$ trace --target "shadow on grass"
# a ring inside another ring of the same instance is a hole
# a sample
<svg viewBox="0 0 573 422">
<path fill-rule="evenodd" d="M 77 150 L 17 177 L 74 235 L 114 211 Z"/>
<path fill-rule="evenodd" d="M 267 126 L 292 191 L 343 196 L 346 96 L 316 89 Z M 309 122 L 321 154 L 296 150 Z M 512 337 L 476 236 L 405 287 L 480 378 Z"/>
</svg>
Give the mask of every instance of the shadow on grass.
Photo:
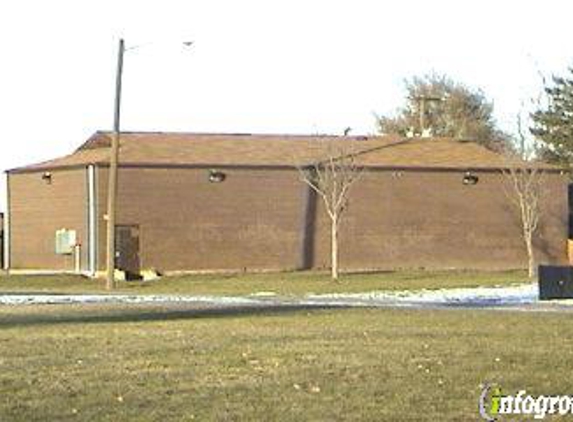
<svg viewBox="0 0 573 422">
<path fill-rule="evenodd" d="M 348 306 L 326 305 L 269 304 L 269 305 L 192 308 L 183 308 L 179 306 L 173 309 L 125 308 L 115 309 L 111 307 L 94 312 L 86 307 L 82 310 L 69 310 L 40 312 L 21 314 L 0 314 L 0 329 L 25 326 L 66 324 L 130 323 L 167 321 L 206 318 L 218 318 L 256 316 L 267 316 L 313 310 L 348 309 Z"/>
</svg>

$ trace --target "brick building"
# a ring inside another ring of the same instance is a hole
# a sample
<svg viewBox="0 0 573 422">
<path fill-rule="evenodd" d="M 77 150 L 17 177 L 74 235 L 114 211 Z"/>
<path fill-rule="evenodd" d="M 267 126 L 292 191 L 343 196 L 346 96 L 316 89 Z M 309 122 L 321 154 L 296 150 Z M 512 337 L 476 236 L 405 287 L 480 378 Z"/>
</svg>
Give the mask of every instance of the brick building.
<svg viewBox="0 0 573 422">
<path fill-rule="evenodd" d="M 329 267 L 329 227 L 320 199 L 301 181 L 296 166 L 312 163 L 325 157 L 315 136 L 228 134 L 125 133 L 121 136 L 117 227 L 118 267 L 134 273 L 147 268 L 162 272 L 220 270 L 273 270 Z M 501 170 L 506 164 L 504 158 L 474 143 L 453 140 L 386 137 L 348 137 L 318 136 L 324 142 L 349 142 L 366 171 L 351 192 L 351 202 L 341 227 L 341 268 L 356 270 L 404 268 L 465 268 L 498 269 L 523 268 L 527 265 L 519 220 L 504 191 Z M 76 268 L 89 275 L 105 269 L 105 221 L 110 133 L 97 132 L 72 155 L 8 171 L 7 266 L 13 269 L 72 271 Z M 567 178 L 557 168 L 548 168 L 546 180 L 549 195 L 545 195 L 539 237 L 535 244 L 538 260 L 547 263 L 565 263 L 568 221 Z"/>
</svg>

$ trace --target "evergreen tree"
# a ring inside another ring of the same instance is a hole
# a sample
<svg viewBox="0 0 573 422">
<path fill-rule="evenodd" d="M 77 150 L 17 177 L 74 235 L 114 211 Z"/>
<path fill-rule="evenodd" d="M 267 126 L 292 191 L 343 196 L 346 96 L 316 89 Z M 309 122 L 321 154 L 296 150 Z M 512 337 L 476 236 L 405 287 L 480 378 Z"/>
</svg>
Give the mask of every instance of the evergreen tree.
<svg viewBox="0 0 573 422">
<path fill-rule="evenodd" d="M 379 116 L 377 121 L 379 131 L 384 134 L 417 135 L 427 135 L 449 137 L 477 142 L 493 150 L 500 151 L 511 146 L 511 137 L 497 128 L 493 115 L 493 103 L 486 98 L 482 91 L 474 90 L 443 75 L 431 74 L 405 81 L 407 96 L 406 104 L 398 110 L 395 116 Z"/>
<path fill-rule="evenodd" d="M 543 159 L 556 164 L 568 166 L 573 165 L 573 68 L 569 68 L 569 77 L 560 77 L 554 76 L 552 79 L 553 84 L 544 88 L 548 101 L 547 106 L 537 111 L 532 114 L 533 126 L 530 131 L 540 142 L 541 155 Z"/>
</svg>

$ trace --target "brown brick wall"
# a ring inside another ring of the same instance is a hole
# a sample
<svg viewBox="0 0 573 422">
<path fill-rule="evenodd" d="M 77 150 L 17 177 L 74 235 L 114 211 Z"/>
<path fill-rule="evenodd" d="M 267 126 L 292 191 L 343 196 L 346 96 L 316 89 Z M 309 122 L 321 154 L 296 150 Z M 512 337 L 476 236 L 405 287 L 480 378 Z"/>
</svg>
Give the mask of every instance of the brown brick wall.
<svg viewBox="0 0 573 422">
<path fill-rule="evenodd" d="M 298 265 L 299 255 L 302 197 L 303 191 L 295 172 L 276 170 L 224 170 L 228 178 L 222 183 L 209 183 L 208 178 L 208 169 L 157 169 L 125 168 L 119 172 L 119 192 L 117 224 L 139 224 L 141 267 L 162 270 L 276 269 L 293 268 Z M 106 204 L 107 169 L 98 171 L 100 204 Z M 100 231 L 100 248 L 105 249 L 105 224 Z M 100 267 L 105 262 L 103 252 L 100 256 Z M 99 213 L 106 213 L 102 206 Z"/>
<path fill-rule="evenodd" d="M 150 267 L 165 270 L 252 269 L 275 269 L 296 268 L 302 265 L 303 219 L 307 189 L 294 170 L 234 169 L 225 170 L 228 176 L 225 182 L 218 184 L 208 183 L 208 169 L 131 169 L 121 169 L 118 224 L 139 224 L 142 268 Z M 481 173 L 479 184 L 472 186 L 462 185 L 463 172 L 394 171 L 376 171 L 365 175 L 352 192 L 352 201 L 342 226 L 341 261 L 343 267 L 353 269 L 416 267 L 504 269 L 524 267 L 526 262 L 517 216 L 504 191 L 502 177 L 494 173 Z M 565 178 L 557 175 L 548 176 L 548 188 L 539 239 L 536 244 L 540 262 L 564 263 L 566 258 L 567 208 Z M 306 264 L 316 268 L 329 267 L 328 226 L 320 199 L 315 197 L 314 224 L 308 221 Z M 106 169 L 100 171 L 100 204 L 105 204 Z M 105 225 L 101 225 L 100 240 L 102 254 L 105 237 Z"/>
<path fill-rule="evenodd" d="M 296 170 L 264 169 L 226 169 L 227 179 L 222 183 L 208 183 L 208 169 L 121 168 L 119 181 L 118 224 L 139 224 L 141 267 L 161 270 L 276 269 L 299 268 L 303 263 L 316 268 L 329 267 L 328 226 L 319 197 L 309 209 L 306 203 L 308 188 L 301 182 Z M 394 171 L 375 171 L 364 175 L 352 192 L 352 201 L 342 224 L 341 243 L 341 266 L 348 269 L 423 267 L 430 268 L 470 268 L 501 269 L 525 267 L 526 261 L 517 216 L 503 189 L 501 175 L 479 172 L 479 184 L 465 187 L 462 183 L 463 172 Z M 86 246 L 86 169 L 53 171 L 53 183 L 47 186 L 41 179 L 41 173 L 15 174 L 10 175 L 12 238 L 12 267 L 17 268 L 72 269 L 71 257 L 56 256 L 54 252 L 54 230 L 63 227 L 77 229 L 81 243 Z M 549 263 L 566 263 L 567 183 L 564 177 L 550 175 L 539 239 L 536 244 L 539 261 Z M 107 168 L 97 170 L 98 194 L 98 268 L 104 270 L 106 229 L 104 218 L 106 204 Z M 303 233 L 305 210 L 309 210 L 308 230 Z M 307 249 L 302 249 L 303 237 L 307 240 Z M 82 262 L 87 263 L 85 247 Z"/>
<path fill-rule="evenodd" d="M 525 267 L 527 262 L 521 234 L 521 227 L 514 205 L 510 203 L 504 186 L 506 182 L 499 173 L 479 173 L 479 182 L 472 186 L 462 185 L 463 172 L 397 172 L 385 171 L 366 174 L 353 190 L 349 209 L 342 223 L 341 244 L 341 266 L 348 268 L 394 268 L 407 267 L 504 269 Z M 567 182 L 564 176 L 550 175 L 547 179 L 544 208 L 535 249 L 540 263 L 566 263 L 567 209 Z M 327 268 L 329 261 L 329 233 L 321 203 L 319 201 L 315 248 L 315 266 Z"/>
<path fill-rule="evenodd" d="M 9 175 L 10 202 L 10 219 L 11 269 L 35 269 L 74 270 L 73 256 L 55 254 L 55 231 L 62 228 L 73 229 L 77 231 L 78 240 L 82 245 L 82 267 L 87 267 L 87 253 L 86 169 L 76 169 L 72 170 L 52 170 L 52 183 L 48 184 L 42 180 L 42 172 L 15 174 Z"/>
</svg>

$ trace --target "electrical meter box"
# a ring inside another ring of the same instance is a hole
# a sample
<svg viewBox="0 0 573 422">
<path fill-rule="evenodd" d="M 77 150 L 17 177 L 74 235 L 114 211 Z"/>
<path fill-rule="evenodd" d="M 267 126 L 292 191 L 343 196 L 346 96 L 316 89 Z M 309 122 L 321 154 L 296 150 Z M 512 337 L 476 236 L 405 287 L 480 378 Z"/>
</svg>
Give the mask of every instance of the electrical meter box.
<svg viewBox="0 0 573 422">
<path fill-rule="evenodd" d="M 55 253 L 59 255 L 67 255 L 72 254 L 77 243 L 76 232 L 75 230 L 64 229 L 60 229 L 56 231 L 55 240 Z"/>
</svg>

